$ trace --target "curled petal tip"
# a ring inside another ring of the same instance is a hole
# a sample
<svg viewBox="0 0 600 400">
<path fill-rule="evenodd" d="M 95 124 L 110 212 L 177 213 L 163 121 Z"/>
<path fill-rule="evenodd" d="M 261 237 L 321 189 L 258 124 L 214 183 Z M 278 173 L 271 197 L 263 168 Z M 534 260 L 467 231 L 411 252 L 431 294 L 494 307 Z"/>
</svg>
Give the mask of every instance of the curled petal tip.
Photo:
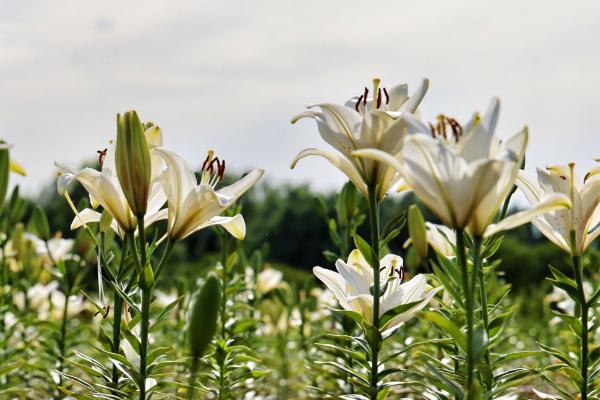
<svg viewBox="0 0 600 400">
<path fill-rule="evenodd" d="M 297 121 L 303 118 L 312 118 L 315 116 L 313 111 L 305 111 L 301 113 L 300 113 L 290 119 L 291 124 L 295 124 Z"/>
</svg>

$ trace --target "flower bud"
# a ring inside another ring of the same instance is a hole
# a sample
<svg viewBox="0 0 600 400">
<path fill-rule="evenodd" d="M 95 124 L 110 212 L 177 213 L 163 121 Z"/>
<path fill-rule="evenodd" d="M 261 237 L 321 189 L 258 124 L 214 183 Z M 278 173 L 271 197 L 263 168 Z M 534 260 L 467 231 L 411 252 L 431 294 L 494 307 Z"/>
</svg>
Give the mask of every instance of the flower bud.
<svg viewBox="0 0 600 400">
<path fill-rule="evenodd" d="M 426 225 L 422 214 L 417 206 L 414 204 L 409 207 L 408 214 L 408 228 L 413 247 L 421 260 L 427 259 L 428 254 L 428 249 Z"/>
<path fill-rule="evenodd" d="M 23 223 L 17 223 L 14 227 L 12 238 L 12 243 L 15 250 L 17 254 L 17 258 L 21 259 L 25 254 L 25 231 Z"/>
<path fill-rule="evenodd" d="M 48 220 L 45 212 L 40 206 L 36 206 L 32 213 L 31 219 L 31 223 L 38 235 L 42 240 L 46 241 L 50 239 L 50 230 Z"/>
<path fill-rule="evenodd" d="M 116 170 L 124 194 L 134 215 L 140 217 L 145 215 L 147 206 L 151 181 L 151 161 L 149 149 L 146 140 L 144 132 L 144 127 L 135 111 L 129 111 L 122 115 L 117 115 Z"/>
<path fill-rule="evenodd" d="M 138 281 L 138 285 L 142 290 L 151 288 L 154 284 L 154 275 L 152 267 L 150 262 L 148 261 L 147 261 L 145 266 L 144 266 L 143 270 L 139 275 Z"/>
<path fill-rule="evenodd" d="M 210 275 L 207 279 L 202 288 L 196 293 L 189 316 L 189 321 L 188 330 L 191 356 L 195 359 L 200 358 L 206 350 L 217 330 L 217 323 L 221 298 L 221 294 L 218 280 L 215 275 Z"/>
</svg>

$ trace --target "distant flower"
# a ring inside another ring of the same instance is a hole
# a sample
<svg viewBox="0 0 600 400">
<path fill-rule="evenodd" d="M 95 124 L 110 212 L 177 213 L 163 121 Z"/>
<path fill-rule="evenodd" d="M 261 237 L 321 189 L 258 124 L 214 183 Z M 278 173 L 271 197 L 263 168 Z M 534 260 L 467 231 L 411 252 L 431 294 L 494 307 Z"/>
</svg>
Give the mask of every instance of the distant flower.
<svg viewBox="0 0 600 400">
<path fill-rule="evenodd" d="M 595 169 L 588 173 L 582 183 L 574 173 L 574 163 L 567 166 L 562 165 L 549 167 L 545 170 L 537 169 L 537 180 L 522 170 L 516 183 L 519 188 L 524 194 L 530 204 L 535 205 L 548 196 L 559 194 L 568 198 L 573 206 L 569 209 L 557 210 L 534 218 L 532 222 L 548 239 L 565 251 L 571 253 L 573 248 L 576 254 L 582 254 L 600 234 L 599 224 L 600 220 L 600 179 L 599 170 Z M 570 230 L 574 230 L 576 243 L 571 243 Z"/>
<path fill-rule="evenodd" d="M 380 277 L 383 294 L 380 298 L 379 318 L 388 311 L 405 304 L 420 302 L 410 309 L 392 318 L 379 329 L 383 331 L 396 328 L 404 322 L 414 317 L 416 313 L 425 307 L 441 287 L 429 290 L 426 275 L 420 274 L 403 283 L 404 274 L 402 257 L 390 254 L 380 259 Z M 360 314 L 368 321 L 373 321 L 373 297 L 371 293 L 371 287 L 373 283 L 373 270 L 358 250 L 352 250 L 347 262 L 340 260 L 336 262 L 336 272 L 319 267 L 313 269 L 314 274 L 333 292 L 343 309 L 354 311 Z"/>
<path fill-rule="evenodd" d="M 158 147 L 152 151 L 163 159 L 167 163 L 167 168 L 161 176 L 161 181 L 168 200 L 168 236 L 173 240 L 180 240 L 197 231 L 210 226 L 220 225 L 236 238 L 243 239 L 245 235 L 245 222 L 240 214 L 233 217 L 219 216 L 223 211 L 233 205 L 235 201 L 253 186 L 264 175 L 264 170 L 254 170 L 238 181 L 229 186 L 215 190 L 216 185 L 223 177 L 225 163 L 214 156 L 214 152 L 210 152 L 202 168 L 200 184 L 198 184 L 194 173 L 183 158 L 171 151 Z"/>
<path fill-rule="evenodd" d="M 283 274 L 281 271 L 268 267 L 267 267 L 258 274 L 256 284 L 256 288 L 257 292 L 261 294 L 265 294 L 278 287 L 282 283 Z"/>
<path fill-rule="evenodd" d="M 387 192 L 398 180 L 397 172 L 384 163 L 355 157 L 352 152 L 361 149 L 374 148 L 384 152 L 395 158 L 400 156 L 403 140 L 407 130 L 404 121 L 399 118 L 405 112 L 414 113 L 428 89 L 429 81 L 425 78 L 415 93 L 409 98 L 406 84 L 397 85 L 388 91 L 379 87 L 379 79 L 375 79 L 371 97 L 366 87 L 364 93 L 348 100 L 344 106 L 330 103 L 313 104 L 308 106 L 309 110 L 294 117 L 292 123 L 306 117 L 315 119 L 322 138 L 338 152 L 333 152 L 311 148 L 301 151 L 294 159 L 291 164 L 292 169 L 300 159 L 309 156 L 322 156 L 347 176 L 362 193 L 367 197 L 367 185 L 377 185 L 379 199 L 383 198 Z"/>
<path fill-rule="evenodd" d="M 52 238 L 46 243 L 40 240 L 37 245 L 37 251 L 39 255 L 49 255 L 50 258 L 56 262 L 59 261 L 63 261 L 71 258 L 74 244 L 74 239 Z"/>
</svg>

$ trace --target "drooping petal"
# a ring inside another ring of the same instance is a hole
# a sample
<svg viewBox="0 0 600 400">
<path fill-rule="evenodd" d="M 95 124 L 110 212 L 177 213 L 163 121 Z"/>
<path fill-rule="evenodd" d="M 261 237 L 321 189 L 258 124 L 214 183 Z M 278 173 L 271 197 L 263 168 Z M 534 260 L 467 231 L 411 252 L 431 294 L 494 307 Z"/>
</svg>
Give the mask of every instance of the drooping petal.
<svg viewBox="0 0 600 400">
<path fill-rule="evenodd" d="M 179 208 L 178 214 L 174 215 L 169 205 L 169 236 L 174 240 L 181 240 L 196 231 L 206 223 L 210 219 L 218 215 L 231 204 L 228 198 L 219 197 L 212 187 L 208 185 L 200 185 L 192 190 L 183 201 Z"/>
<path fill-rule="evenodd" d="M 368 196 L 365 182 L 357 169 L 348 159 L 341 155 L 326 151 L 317 149 L 310 148 L 302 151 L 295 157 L 290 166 L 292 170 L 300 159 L 310 156 L 319 156 L 324 158 L 337 168 L 349 178 L 356 187 L 360 190 L 363 195 Z"/>
<path fill-rule="evenodd" d="M 353 310 L 350 306 L 347 301 L 347 296 L 345 291 L 345 287 L 346 283 L 340 274 L 330 270 L 320 267 L 314 267 L 313 270 L 314 275 L 325 284 L 325 285 L 335 296 L 340 304 L 341 307 L 347 310 Z"/>
<path fill-rule="evenodd" d="M 387 330 L 394 329 L 403 323 L 414 317 L 417 313 L 427 306 L 436 293 L 440 291 L 444 287 L 440 286 L 433 289 L 426 293 L 421 302 L 406 312 L 396 316 L 390 320 L 382 327 L 380 329 L 384 331 L 384 336 Z"/>
<path fill-rule="evenodd" d="M 112 180 L 104 174 L 96 170 L 89 168 L 85 168 L 77 173 L 75 177 L 95 200 L 115 218 L 123 230 L 128 231 L 133 231 L 136 227 L 136 220 L 128 206 L 127 202 L 120 188 L 117 188 Z"/>
<path fill-rule="evenodd" d="M 74 218 L 70 227 L 72 231 L 81 227 L 85 224 L 92 223 L 99 223 L 101 218 L 101 213 L 88 208 L 86 208 L 78 213 Z M 124 232 L 120 228 L 117 221 L 113 218 L 111 222 L 111 229 L 117 233 L 120 237 L 124 237 Z"/>
<path fill-rule="evenodd" d="M 555 193 L 547 196 L 526 210 L 518 212 L 507 217 L 498 223 L 490 225 L 485 232 L 484 237 L 488 237 L 496 233 L 506 230 L 511 229 L 529 222 L 539 216 L 558 209 L 571 208 L 571 201 L 567 196 L 561 193 Z"/>
<path fill-rule="evenodd" d="M 160 210 L 152 213 L 148 213 L 145 215 L 144 222 L 146 227 L 151 225 L 156 222 L 160 220 L 163 220 L 168 218 L 168 210 L 166 209 L 162 209 Z"/>
<path fill-rule="evenodd" d="M 230 202 L 235 202 L 238 198 L 244 194 L 258 182 L 263 176 L 265 171 L 262 169 L 257 169 L 249 173 L 239 180 L 232 184 L 228 186 L 222 188 L 217 191 L 218 195 L 223 195 L 230 198 Z"/>
<path fill-rule="evenodd" d="M 188 235 L 211 226 L 220 225 L 226 230 L 234 237 L 239 240 L 244 240 L 246 232 L 246 226 L 242 214 L 238 214 L 232 217 L 216 216 L 211 218 L 203 224 L 197 226 L 194 230 L 189 232 Z"/>
<path fill-rule="evenodd" d="M 163 174 L 161 179 L 163 188 L 166 194 L 168 201 L 170 210 L 177 216 L 179 208 L 187 196 L 196 186 L 196 178 L 193 172 L 184 159 L 177 154 L 162 147 L 157 147 L 152 150 L 152 153 L 158 154 L 166 163 L 168 167 Z"/>
</svg>

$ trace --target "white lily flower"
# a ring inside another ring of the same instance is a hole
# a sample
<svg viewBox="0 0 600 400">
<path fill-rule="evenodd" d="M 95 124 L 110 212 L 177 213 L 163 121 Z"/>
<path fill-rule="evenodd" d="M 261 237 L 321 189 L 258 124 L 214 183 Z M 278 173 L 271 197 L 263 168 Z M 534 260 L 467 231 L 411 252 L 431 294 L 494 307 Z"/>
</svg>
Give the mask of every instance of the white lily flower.
<svg viewBox="0 0 600 400">
<path fill-rule="evenodd" d="M 487 229 L 496 215 L 500 206 L 512 188 L 525 154 L 528 137 L 527 127 L 503 143 L 494 133 L 499 111 L 499 99 L 493 99 L 489 109 L 482 118 L 477 113 L 463 128 L 454 120 L 441 115 L 438 127 L 428 126 L 406 112 L 402 117 L 416 133 L 406 137 L 402 153 L 403 161 L 380 150 L 372 149 L 356 151 L 355 155 L 386 162 L 400 172 L 408 185 L 416 194 L 447 226 L 457 229 L 465 229 L 474 236 L 486 237 L 508 226 L 513 227 L 527 222 L 536 216 L 557 208 L 569 207 L 568 199 L 561 195 L 550 196 L 534 206 L 525 213 L 518 213 L 508 217 L 492 231 Z"/>
<path fill-rule="evenodd" d="M 354 311 L 360 314 L 368 321 L 373 321 L 373 297 L 371 293 L 371 287 L 374 281 L 372 268 L 358 250 L 353 250 L 349 256 L 347 263 L 340 259 L 336 263 L 337 273 L 320 267 L 313 268 L 314 274 L 333 292 L 343 309 Z M 383 331 L 394 329 L 404 322 L 410 319 L 419 311 L 425 307 L 441 287 L 427 291 L 427 277 L 420 273 L 407 282 L 402 282 L 404 277 L 402 258 L 396 255 L 388 254 L 380 260 L 381 278 L 381 287 L 385 288 L 380 298 L 379 318 L 388 311 L 404 304 L 420 302 L 409 310 L 393 317 L 379 328 Z"/>
<path fill-rule="evenodd" d="M 236 238 L 243 239 L 245 235 L 245 223 L 243 217 L 239 214 L 233 217 L 218 216 L 228 208 L 263 176 L 264 170 L 254 170 L 232 185 L 216 190 L 215 186 L 222 179 L 225 163 L 214 157 L 214 153 L 210 151 L 202 169 L 202 174 L 199 186 L 194 173 L 183 158 L 171 151 L 158 147 L 152 151 L 163 158 L 167 165 L 167 169 L 161 176 L 161 181 L 167 196 L 168 204 L 168 236 L 173 240 L 180 240 L 197 231 L 210 226 L 220 225 Z M 216 162 L 217 168 L 213 167 Z"/>
<path fill-rule="evenodd" d="M 256 284 L 256 288 L 257 292 L 261 294 L 265 294 L 278 287 L 282 280 L 283 276 L 282 272 L 273 268 L 268 267 L 263 270 L 258 274 Z"/>
<path fill-rule="evenodd" d="M 527 173 L 521 170 L 516 183 L 527 199 L 533 205 L 537 204 L 544 198 L 558 194 L 567 197 L 572 204 L 571 210 L 557 210 L 534 218 L 532 222 L 548 239 L 565 251 L 571 253 L 573 249 L 577 255 L 582 254 L 600 234 L 600 229 L 598 225 L 600 221 L 600 176 L 592 170 L 583 182 L 578 179 L 574 171 L 574 163 L 567 166 L 558 166 L 548 167 L 546 171 L 537 169 L 537 180 Z M 576 238 L 576 243 L 571 243 L 570 230 L 574 230 Z"/>
<path fill-rule="evenodd" d="M 456 235 L 455 231 L 443 225 L 435 224 L 426 221 L 427 235 L 427 240 L 429 244 L 434 250 L 438 254 L 442 255 L 448 258 L 456 257 L 454 245 L 456 242 Z"/>
<path fill-rule="evenodd" d="M 121 187 L 116 171 L 115 156 L 115 144 L 113 141 L 107 150 L 99 151 L 100 155 L 101 172 L 91 168 L 86 168 L 79 170 L 75 167 L 66 164 L 54 162 L 60 171 L 57 183 L 59 193 L 63 194 L 72 180 L 77 179 L 89 193 L 91 202 L 95 209 L 99 204 L 113 216 L 113 229 L 122 237 L 128 232 L 135 231 L 137 224 L 137 219 L 133 214 Z M 167 210 L 160 210 L 166 200 L 165 193 L 157 179 L 164 168 L 164 163 L 160 157 L 155 156 L 151 158 L 152 168 L 152 179 L 153 183 L 149 196 L 147 210 L 144 221 L 146 227 L 157 221 L 167 217 Z M 76 229 L 87 223 L 99 222 L 101 214 L 91 209 L 86 209 L 77 214 L 71 225 L 71 229 Z M 153 126 L 145 131 L 146 140 L 151 149 L 162 145 L 162 134 L 159 127 Z"/>
<path fill-rule="evenodd" d="M 291 122 L 295 123 L 302 118 L 312 118 L 316 120 L 321 137 L 338 152 L 333 152 L 311 148 L 301 151 L 290 164 L 292 169 L 300 159 L 309 156 L 319 156 L 323 157 L 345 174 L 366 197 L 368 185 L 377 185 L 378 199 L 382 199 L 390 188 L 398 181 L 397 172 L 386 164 L 371 160 L 354 157 L 351 152 L 359 149 L 374 148 L 387 153 L 392 157 L 399 157 L 404 137 L 407 131 L 406 124 L 399 117 L 406 112 L 414 113 L 428 89 L 429 81 L 425 78 L 415 93 L 409 98 L 407 84 L 401 84 L 392 88 L 389 92 L 384 88 L 383 93 L 379 87 L 379 79 L 374 79 L 373 96 L 369 97 L 367 87 L 363 95 L 351 98 L 344 106 L 328 103 L 308 105 L 309 110 L 294 117 Z M 318 111 L 312 110 L 318 107 Z"/>
<path fill-rule="evenodd" d="M 74 239 L 65 239 L 57 237 L 49 239 L 47 245 L 43 240 L 37 240 L 36 251 L 38 255 L 49 255 L 50 258 L 55 261 L 61 261 L 70 259 L 72 256 L 72 252 L 74 244 Z"/>
<path fill-rule="evenodd" d="M 456 242 L 456 232 L 452 229 L 444 225 L 434 224 L 430 222 L 425 222 L 427 243 L 432 247 L 435 252 L 448 258 L 452 258 L 456 256 L 454 247 L 453 246 Z M 412 239 L 408 238 L 402 247 L 407 249 L 412 242 Z"/>
</svg>

